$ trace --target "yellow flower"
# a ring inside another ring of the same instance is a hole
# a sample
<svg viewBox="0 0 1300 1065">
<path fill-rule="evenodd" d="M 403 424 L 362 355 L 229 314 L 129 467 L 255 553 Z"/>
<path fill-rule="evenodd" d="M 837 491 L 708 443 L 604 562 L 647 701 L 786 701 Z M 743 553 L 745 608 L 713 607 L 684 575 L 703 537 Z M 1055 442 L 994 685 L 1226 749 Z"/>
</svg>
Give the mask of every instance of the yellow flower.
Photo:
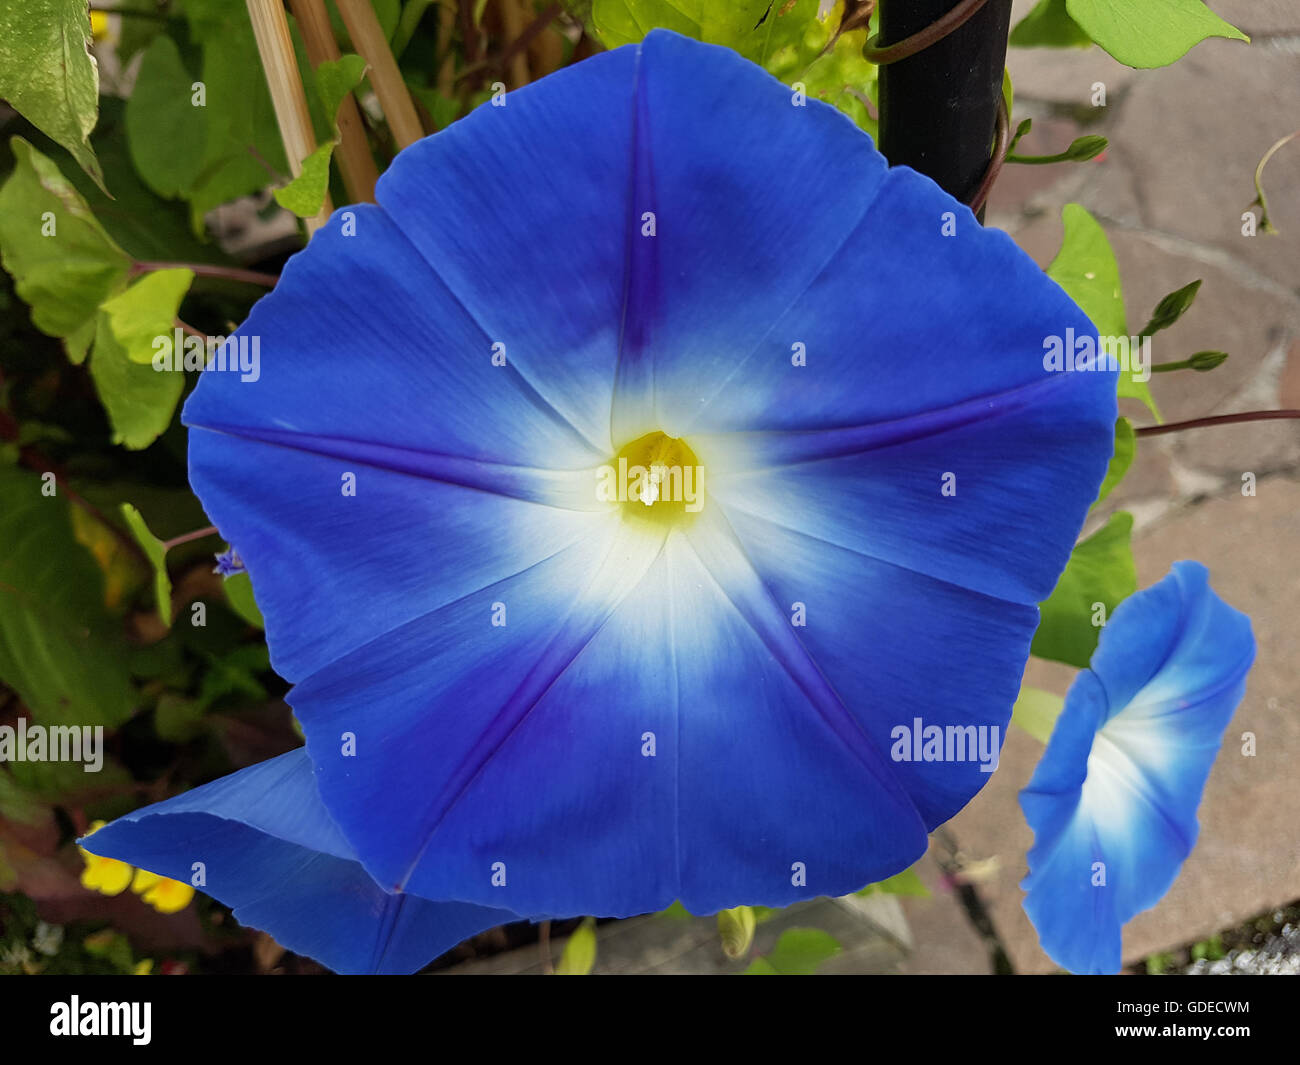
<svg viewBox="0 0 1300 1065">
<path fill-rule="evenodd" d="M 180 881 L 162 877 L 142 869 L 137 869 L 131 887 L 134 892 L 141 895 L 143 899 L 160 913 L 169 914 L 178 912 L 187 906 L 195 894 L 193 887 Z"/>
<path fill-rule="evenodd" d="M 92 36 L 95 40 L 102 40 L 107 38 L 109 34 L 109 18 L 107 13 L 102 11 L 90 11 L 90 25 Z"/>
<path fill-rule="evenodd" d="M 115 859 L 97 856 L 78 846 L 86 865 L 79 879 L 83 886 L 108 896 L 118 895 L 131 883 L 133 870 L 130 865 Z M 104 825 L 105 821 L 99 820 L 91 825 L 86 835 L 91 835 Z"/>
</svg>

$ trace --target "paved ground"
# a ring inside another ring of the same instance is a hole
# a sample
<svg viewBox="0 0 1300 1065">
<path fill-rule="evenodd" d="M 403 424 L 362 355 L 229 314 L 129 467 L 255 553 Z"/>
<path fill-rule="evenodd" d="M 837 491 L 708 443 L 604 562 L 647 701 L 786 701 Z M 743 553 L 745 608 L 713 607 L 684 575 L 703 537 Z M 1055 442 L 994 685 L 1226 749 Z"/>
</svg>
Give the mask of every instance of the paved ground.
<svg viewBox="0 0 1300 1065">
<path fill-rule="evenodd" d="M 1253 36 L 1255 44 L 1207 41 L 1170 69 L 1132 72 L 1095 48 L 1089 51 L 1013 50 L 1009 62 L 1016 90 L 1016 118 L 1034 116 L 1036 128 L 1019 149 L 1029 155 L 1058 151 L 1083 132 L 1099 132 L 1111 140 L 1106 156 L 1089 164 L 1007 168 L 990 202 L 988 223 L 1008 230 L 1043 265 L 1051 260 L 1060 242 L 1060 207 L 1079 201 L 1104 222 L 1122 268 L 1130 329 L 1139 329 L 1161 295 L 1201 277 L 1199 300 L 1182 321 L 1156 339 L 1155 361 L 1171 361 L 1204 349 L 1228 350 L 1231 360 L 1211 374 L 1179 373 L 1155 377 L 1152 387 L 1168 421 L 1267 407 L 1300 407 L 1300 140 L 1276 155 L 1264 183 L 1280 236 L 1243 237 L 1241 217 L 1254 197 L 1253 172 L 1263 152 L 1300 122 L 1300 7 L 1291 0 L 1212 0 L 1211 6 Z M 1109 505 L 1131 511 L 1136 520 L 1135 552 L 1142 586 L 1157 581 L 1177 558 L 1197 558 L 1208 565 L 1215 590 L 1252 617 L 1260 651 L 1246 693 L 1209 783 L 1201 811 L 1201 842 L 1161 905 L 1131 922 L 1125 937 L 1126 962 L 1191 942 L 1300 897 L 1300 682 L 1300 422 L 1196 430 L 1142 441 L 1136 465 Z M 1017 971 L 1051 970 L 1020 905 L 1025 853 L 1032 839 L 1015 799 L 1031 774 L 1042 747 L 1014 730 L 992 782 L 948 827 L 921 867 L 933 896 L 901 902 L 910 924 L 911 949 L 900 959 L 898 934 L 881 939 L 870 923 L 843 930 L 852 952 L 838 967 L 915 973 L 992 971 L 991 953 L 961 905 L 951 868 L 976 889 Z M 682 950 L 669 962 L 642 959 L 643 967 L 726 971 L 716 957 L 706 965 L 698 943 L 681 928 Z M 1294 966 L 1295 930 L 1235 968 Z M 1032 662 L 1029 682 L 1064 693 L 1073 671 Z M 1241 755 L 1240 734 L 1256 733 L 1257 755 Z M 1106 84 L 1107 107 L 1090 106 L 1096 82 Z M 1256 475 L 1256 496 L 1242 496 L 1242 474 Z M 534 962 L 531 952 L 513 962 L 522 969 Z M 1139 407 L 1131 412 L 1140 425 L 1148 420 Z M 1033 4 L 1018 0 L 1017 18 Z"/>
</svg>

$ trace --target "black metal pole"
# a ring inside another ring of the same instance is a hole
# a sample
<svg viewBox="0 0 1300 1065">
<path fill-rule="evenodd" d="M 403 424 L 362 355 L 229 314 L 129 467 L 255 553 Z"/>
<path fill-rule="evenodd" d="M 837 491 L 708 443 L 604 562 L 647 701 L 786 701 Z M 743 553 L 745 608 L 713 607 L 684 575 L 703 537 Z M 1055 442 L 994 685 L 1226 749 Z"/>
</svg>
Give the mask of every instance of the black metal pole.
<svg viewBox="0 0 1300 1065">
<path fill-rule="evenodd" d="M 892 165 L 906 165 L 928 176 L 957 199 L 967 203 L 978 188 L 990 162 L 1008 40 L 1012 0 L 988 0 L 978 12 L 956 30 L 911 57 L 882 66 L 879 73 L 880 150 Z M 923 30 L 959 4 L 959 0 L 880 0 L 880 44 L 886 47 Z"/>
</svg>

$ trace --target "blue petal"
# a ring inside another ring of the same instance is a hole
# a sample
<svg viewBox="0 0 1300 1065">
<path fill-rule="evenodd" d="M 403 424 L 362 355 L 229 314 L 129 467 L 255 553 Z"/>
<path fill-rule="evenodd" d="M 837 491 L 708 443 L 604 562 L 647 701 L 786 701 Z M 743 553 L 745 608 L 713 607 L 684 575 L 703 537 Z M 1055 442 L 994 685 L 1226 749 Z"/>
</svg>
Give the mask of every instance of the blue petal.
<svg viewBox="0 0 1300 1065">
<path fill-rule="evenodd" d="M 744 902 L 781 905 L 815 895 L 845 893 L 905 868 L 925 850 L 925 826 L 880 750 L 826 684 L 734 544 L 698 525 L 691 535 L 642 541 L 616 516 L 617 535 L 601 545 L 605 571 L 581 580 L 590 553 L 557 558 L 521 577 L 521 587 L 501 586 L 318 674 L 295 691 L 327 798 L 346 833 L 364 842 L 375 877 L 425 895 L 504 905 L 523 913 L 628 915 L 658 909 L 679 898 L 695 913 Z M 493 597 L 509 605 L 508 624 L 494 634 L 484 627 Z M 386 708 L 382 719 L 346 712 L 360 696 Z M 346 754 L 335 738 L 356 729 L 356 754 Z"/>
<path fill-rule="evenodd" d="M 571 473 L 605 459 L 532 390 L 510 363 L 494 367 L 486 335 L 381 210 L 363 205 L 340 211 L 287 266 L 276 290 L 257 304 L 234 342 L 260 346 L 260 374 L 248 382 L 230 370 L 205 371 L 184 411 L 190 428 L 190 476 L 194 489 L 247 566 L 266 622 L 274 667 L 291 681 L 417 614 L 506 574 L 569 541 L 575 485 L 589 486 L 592 478 Z M 357 236 L 343 236 L 342 215 L 356 214 Z M 345 495 L 347 474 L 356 478 L 355 491 Z"/>
<path fill-rule="evenodd" d="M 901 167 L 891 172 L 854 240 L 791 308 L 696 420 L 699 431 L 689 435 L 709 473 L 709 492 L 727 506 L 957 586 L 1018 603 L 1038 603 L 1050 595 L 1104 474 L 1114 430 L 1116 377 L 1112 371 L 1061 373 L 1043 369 L 1045 338 L 1095 332 L 1082 312 L 1005 236 L 962 216 L 955 236 L 943 237 L 942 216 L 964 210 L 927 180 Z M 792 341 L 807 344 L 807 366 L 791 365 Z"/>
<path fill-rule="evenodd" d="M 833 262 L 871 208 L 885 179 L 886 165 L 868 138 L 841 113 L 818 101 L 795 107 L 795 93 L 734 52 L 661 32 L 650 34 L 641 46 L 637 81 L 631 198 L 628 208 L 627 296 L 614 415 L 616 443 L 659 429 L 674 437 L 686 434 L 700 408 L 726 387 L 748 391 L 747 355 L 765 339 L 780 316 Z M 789 366 L 789 343 L 780 360 Z"/>
<path fill-rule="evenodd" d="M 593 514 L 567 507 L 579 483 L 591 495 L 591 475 L 526 475 L 528 488 L 546 488 L 550 505 L 519 496 L 501 468 L 494 468 L 495 486 L 476 487 L 468 477 L 453 484 L 434 470 L 421 477 L 390 457 L 359 461 L 324 453 L 338 442 L 327 437 L 312 440 L 320 452 L 305 451 L 303 442 L 286 446 L 268 430 L 256 437 L 197 432 L 191 434 L 190 478 L 205 507 L 245 561 L 265 620 L 273 667 L 293 682 L 409 621 L 524 569 L 588 536 Z M 355 477 L 355 494 L 343 495 L 347 475 Z"/>
<path fill-rule="evenodd" d="M 1047 954 L 1074 972 L 1116 972 L 1121 965 L 1121 925 L 1163 898 L 1199 834 L 1196 810 L 1226 727 L 1243 694 L 1255 647 L 1248 619 L 1218 598 L 1209 587 L 1205 568 L 1196 562 L 1176 562 L 1169 577 L 1121 604 L 1104 630 L 1089 670 L 1077 678 L 1035 775 L 1020 797 L 1023 810 L 1035 834 L 1024 904 Z"/>
<path fill-rule="evenodd" d="M 728 506 L 728 517 L 748 558 L 787 620 L 796 605 L 802 607 L 797 637 L 877 749 L 891 752 L 895 728 L 905 728 L 909 737 L 927 726 L 960 730 L 961 761 L 917 761 L 906 744 L 890 767 L 930 830 L 950 818 L 986 783 L 996 766 L 1038 616 L 1037 608 L 970 591 L 836 544 L 813 533 L 793 530 Z"/>
<path fill-rule="evenodd" d="M 632 91 L 636 75 L 637 49 L 626 48 L 594 57 L 500 98 L 503 106 L 484 105 L 460 121 L 401 152 L 377 184 L 376 197 L 383 209 L 494 342 L 504 343 L 508 361 L 606 458 L 610 452 L 610 406 L 622 319 L 633 120 Z"/>
<path fill-rule="evenodd" d="M 352 973 L 411 973 L 473 933 L 518 919 L 514 914 L 495 909 L 385 893 L 365 873 L 321 805 L 307 754 L 301 748 L 162 802 L 130 813 L 78 842 L 86 849 L 189 884 L 195 862 L 203 863 L 206 882 L 201 889 L 231 907 L 240 923 L 264 930 L 289 949 L 314 958 L 336 971 Z"/>
</svg>

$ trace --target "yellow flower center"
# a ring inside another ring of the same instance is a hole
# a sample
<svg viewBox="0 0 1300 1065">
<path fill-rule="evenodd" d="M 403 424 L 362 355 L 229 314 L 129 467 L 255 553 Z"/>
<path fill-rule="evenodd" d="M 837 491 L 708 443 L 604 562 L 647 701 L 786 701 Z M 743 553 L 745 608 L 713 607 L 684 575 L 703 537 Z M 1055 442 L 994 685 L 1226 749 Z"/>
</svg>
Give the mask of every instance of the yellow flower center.
<svg viewBox="0 0 1300 1065">
<path fill-rule="evenodd" d="M 657 431 L 645 435 L 623 446 L 609 463 L 598 469 L 597 495 L 601 501 L 621 503 L 625 517 L 632 520 L 671 523 L 692 520 L 704 506 L 704 469 L 695 453 L 685 441 Z"/>
</svg>

